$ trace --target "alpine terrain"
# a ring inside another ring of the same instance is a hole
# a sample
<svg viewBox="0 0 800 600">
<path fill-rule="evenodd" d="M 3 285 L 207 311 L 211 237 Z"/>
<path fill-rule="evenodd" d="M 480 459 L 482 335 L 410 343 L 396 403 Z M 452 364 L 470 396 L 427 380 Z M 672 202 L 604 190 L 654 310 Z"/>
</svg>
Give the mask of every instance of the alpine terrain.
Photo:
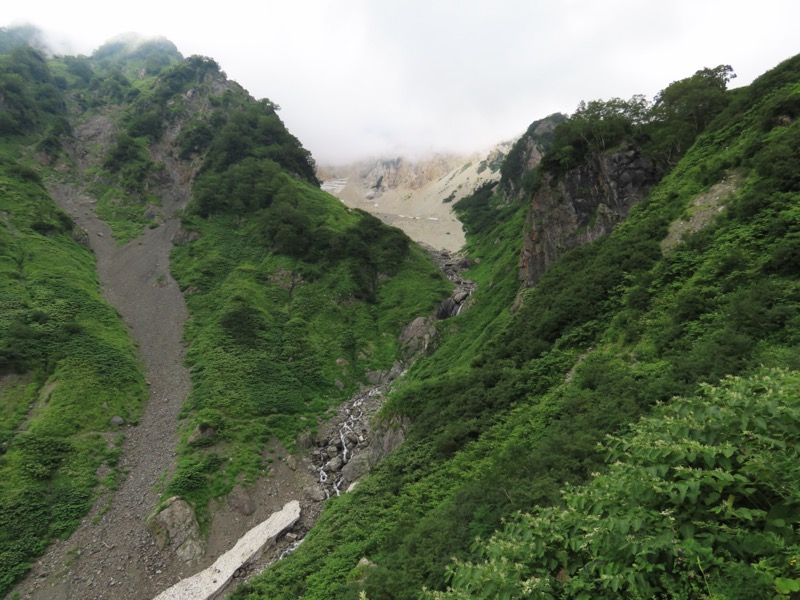
<svg viewBox="0 0 800 600">
<path fill-rule="evenodd" d="M 586 99 L 570 114 L 537 115 L 522 136 L 482 154 L 385 159 L 321 168 L 283 122 L 273 101 L 254 98 L 207 56 L 184 56 L 168 39 L 115 38 L 87 56 L 55 55 L 40 43 L 35 29 L 0 28 L 0 595 L 21 599 L 149 599 L 229 597 L 235 599 L 653 598 L 800 599 L 800 56 L 789 58 L 746 86 L 730 89 L 732 66 L 705 67 L 665 85 L 657 97 Z"/>
</svg>

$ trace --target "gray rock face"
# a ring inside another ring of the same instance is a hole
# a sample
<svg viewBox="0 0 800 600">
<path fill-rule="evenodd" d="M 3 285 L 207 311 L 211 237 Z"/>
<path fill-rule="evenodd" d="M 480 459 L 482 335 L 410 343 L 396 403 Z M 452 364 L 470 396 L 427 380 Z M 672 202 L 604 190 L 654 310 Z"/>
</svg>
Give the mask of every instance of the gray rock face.
<svg viewBox="0 0 800 600">
<path fill-rule="evenodd" d="M 195 240 L 199 238 L 199 233 L 194 231 L 190 231 L 185 229 L 181 227 L 176 232 L 173 237 L 172 242 L 175 245 L 184 245 L 190 243 Z"/>
<path fill-rule="evenodd" d="M 325 466 L 325 470 L 329 472 L 337 472 L 341 470 L 344 464 L 343 458 L 341 455 L 337 455 L 328 461 Z"/>
<path fill-rule="evenodd" d="M 193 509 L 186 501 L 175 496 L 167 500 L 164 510 L 148 518 L 147 527 L 160 549 L 171 548 L 182 561 L 189 562 L 201 557 L 205 551 L 205 547 L 200 535 L 199 526 Z"/>
<path fill-rule="evenodd" d="M 345 484 L 350 484 L 358 480 L 370 470 L 370 466 L 369 457 L 364 453 L 359 453 L 345 465 L 341 470 L 343 480 Z"/>
<path fill-rule="evenodd" d="M 638 148 L 631 146 L 613 153 L 590 156 L 585 164 L 569 172 L 553 186 L 547 180 L 532 197 L 530 210 L 526 220 L 526 231 L 520 265 L 520 278 L 528 286 L 536 285 L 546 270 L 566 251 L 591 242 L 608 233 L 626 217 L 631 207 L 641 201 L 660 178 L 661 173 L 653 162 L 642 155 Z"/>
<path fill-rule="evenodd" d="M 331 444 L 326 447 L 326 451 L 329 457 L 336 457 L 339 453 L 339 449 L 336 445 L 332 444 Z"/>
<path fill-rule="evenodd" d="M 405 439 L 405 433 L 410 424 L 409 420 L 405 418 L 402 419 L 394 418 L 390 422 L 382 424 L 376 428 L 373 434 L 373 439 L 369 449 L 369 465 L 375 465 L 401 445 Z"/>
<path fill-rule="evenodd" d="M 299 447 L 307 449 L 313 447 L 314 443 L 314 439 L 312 433 L 307 430 L 298 435 L 297 439 L 297 443 Z"/>
<path fill-rule="evenodd" d="M 403 345 L 403 353 L 404 357 L 411 357 L 420 353 L 424 353 L 430 345 L 432 336 L 432 324 L 435 319 L 422 317 L 417 317 L 402 330 L 399 339 Z"/>
</svg>

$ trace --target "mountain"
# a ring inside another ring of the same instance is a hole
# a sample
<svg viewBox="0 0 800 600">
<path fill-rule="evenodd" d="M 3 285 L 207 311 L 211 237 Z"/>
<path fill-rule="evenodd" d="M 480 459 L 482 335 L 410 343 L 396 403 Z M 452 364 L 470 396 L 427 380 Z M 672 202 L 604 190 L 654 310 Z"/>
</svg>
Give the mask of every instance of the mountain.
<svg viewBox="0 0 800 600">
<path fill-rule="evenodd" d="M 26 44 L 18 31 L 2 30 L 10 50 L 0 57 L 0 161 L 3 309 L 0 318 L 0 443 L 0 590 L 6 594 L 37 561 L 35 571 L 16 591 L 25 597 L 50 598 L 55 588 L 68 597 L 152 598 L 176 580 L 206 566 L 273 509 L 276 495 L 299 495 L 319 478 L 315 471 L 290 471 L 284 462 L 303 436 L 315 434 L 341 403 L 375 378 L 395 377 L 402 368 L 400 333 L 409 322 L 431 315 L 453 287 L 428 256 L 401 233 L 363 212 L 349 209 L 319 188 L 313 158 L 284 126 L 273 102 L 255 99 L 223 73 L 212 58 L 180 55 L 170 41 L 121 38 L 102 46 L 91 56 L 49 57 Z M 303 499 L 304 528 L 312 524 L 318 500 Z M 68 547 L 51 540 L 69 538 Z"/>
<path fill-rule="evenodd" d="M 338 197 L 348 206 L 365 210 L 388 224 L 399 228 L 413 239 L 431 247 L 455 252 L 461 249 L 465 242 L 463 229 L 452 209 L 452 203 L 470 194 L 485 183 L 499 179 L 501 164 L 512 145 L 510 141 L 497 144 L 488 151 L 467 156 L 441 154 L 417 160 L 401 158 L 371 160 L 345 166 L 320 168 L 317 173 L 323 180 L 322 188 Z"/>
<path fill-rule="evenodd" d="M 406 425 L 406 441 L 352 493 L 329 505 L 302 547 L 236 593 L 234 598 L 654 597 L 791 598 L 798 588 L 797 483 L 797 322 L 800 297 L 792 241 L 797 231 L 798 92 L 800 57 L 795 56 L 743 88 L 727 90 L 730 67 L 703 70 L 667 86 L 652 104 L 639 97 L 587 102 L 543 138 L 539 165 L 531 169 L 527 159 L 506 162 L 508 177 L 454 204 L 468 232 L 467 252 L 474 265 L 466 274 L 477 284 L 467 312 L 437 325 L 432 350 L 399 382 L 380 416 Z M 531 143 L 524 135 L 509 155 L 526 156 Z"/>
<path fill-rule="evenodd" d="M 150 598 L 211 564 L 252 527 L 291 501 L 300 500 L 301 520 L 260 560 L 239 569 L 232 598 L 793 598 L 800 588 L 798 413 L 800 181 L 800 56 L 788 59 L 747 86 L 728 90 L 732 67 L 705 68 L 667 85 L 652 102 L 641 96 L 582 102 L 574 113 L 537 119 L 499 162 L 440 156 L 430 162 L 375 161 L 341 171 L 322 169 L 283 124 L 273 102 L 253 99 L 208 57 L 181 57 L 170 43 L 126 40 L 90 57 L 46 57 L 16 32 L 0 57 L 0 298 L 0 589 L 28 598 Z M 320 190 L 320 180 L 348 179 L 353 202 L 385 208 L 413 199 L 420 210 L 452 208 L 467 234 L 461 253 L 423 251 L 402 232 Z"/>
</svg>

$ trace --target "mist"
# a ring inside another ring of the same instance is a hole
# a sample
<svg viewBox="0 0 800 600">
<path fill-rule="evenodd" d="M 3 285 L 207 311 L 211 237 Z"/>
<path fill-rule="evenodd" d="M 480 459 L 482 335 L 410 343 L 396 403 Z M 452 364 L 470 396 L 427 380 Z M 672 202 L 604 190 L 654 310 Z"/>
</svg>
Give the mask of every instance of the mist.
<svg viewBox="0 0 800 600">
<path fill-rule="evenodd" d="M 794 28 L 800 17 L 800 4 L 790 0 L 766 0 L 759 3 L 676 0 L 670 3 L 642 3 L 631 0 L 542 2 L 526 0 L 370 2 L 362 0 L 247 3 L 233 0 L 208 11 L 200 2 L 192 7 L 144 0 L 113 11 L 98 11 L 94 3 L 35 1 L 4 9 L 6 25 L 31 23 L 45 31 L 47 43 L 57 52 L 88 54 L 112 37 L 128 31 L 170 39 L 184 56 L 198 54 L 213 57 L 227 74 L 258 98 L 268 98 L 282 107 L 281 118 L 320 164 L 340 164 L 371 156 L 416 156 L 429 152 L 472 152 L 521 134 L 532 121 L 555 111 L 571 113 L 580 101 L 642 94 L 652 99 L 662 88 L 703 68 L 730 63 L 738 75 L 733 84 L 743 85 L 798 51 Z"/>
</svg>

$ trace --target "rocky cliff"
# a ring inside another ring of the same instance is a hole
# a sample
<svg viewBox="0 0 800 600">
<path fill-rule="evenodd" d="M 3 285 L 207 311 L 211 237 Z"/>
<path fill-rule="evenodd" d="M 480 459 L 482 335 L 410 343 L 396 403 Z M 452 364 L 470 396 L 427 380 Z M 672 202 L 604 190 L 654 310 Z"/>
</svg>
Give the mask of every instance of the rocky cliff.
<svg viewBox="0 0 800 600">
<path fill-rule="evenodd" d="M 500 178 L 500 167 L 513 142 L 502 142 L 489 150 L 471 155 L 436 154 L 417 160 L 401 158 L 371 160 L 345 166 L 317 168 L 317 176 L 324 181 L 322 188 L 340 198 L 348 206 L 366 210 L 389 224 L 400 228 L 413 239 L 437 249 L 458 251 L 465 242 L 464 232 L 452 209 L 454 203 L 471 194 L 484 183 Z"/>
<path fill-rule="evenodd" d="M 654 162 L 646 157 L 633 145 L 614 152 L 590 156 L 586 163 L 557 179 L 546 176 L 544 182 L 532 196 L 530 210 L 527 217 L 520 263 L 520 279 L 528 286 L 536 285 L 545 271 L 564 252 L 592 241 L 608 233 L 626 217 L 631 207 L 641 201 L 660 177 L 660 172 Z"/>
<path fill-rule="evenodd" d="M 526 131 L 507 153 L 507 155 L 500 168 L 500 185 L 505 197 L 509 198 L 524 193 L 529 184 L 530 175 L 546 153 L 552 141 L 555 129 L 558 125 L 566 120 L 566 116 L 560 113 L 555 113 L 547 117 L 533 122 Z"/>
</svg>

